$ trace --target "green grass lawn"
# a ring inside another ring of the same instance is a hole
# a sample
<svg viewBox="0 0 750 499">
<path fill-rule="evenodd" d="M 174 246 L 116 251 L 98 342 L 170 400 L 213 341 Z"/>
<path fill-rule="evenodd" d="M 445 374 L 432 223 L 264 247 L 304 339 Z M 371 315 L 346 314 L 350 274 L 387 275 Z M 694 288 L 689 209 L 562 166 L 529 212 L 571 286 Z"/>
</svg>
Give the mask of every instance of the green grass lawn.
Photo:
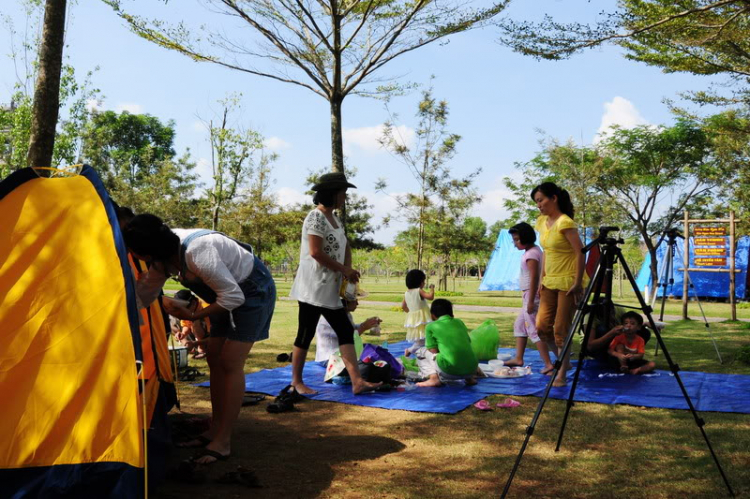
<svg viewBox="0 0 750 499">
<path fill-rule="evenodd" d="M 474 498 L 497 497 L 513 465 L 539 400 L 534 397 L 513 397 L 523 404 L 516 409 L 481 412 L 470 407 L 455 416 L 386 410 L 315 401 L 302 402 L 295 413 L 269 415 L 263 404 L 242 409 L 232 463 L 214 469 L 225 470 L 241 464 L 257 471 L 265 487 L 253 492 L 253 497 L 305 497 Z M 662 498 L 725 498 L 726 491 L 691 414 L 685 411 L 578 402 L 571 411 L 561 452 L 553 452 L 565 405 L 563 401 L 549 400 L 540 418 L 511 491 L 511 497 Z M 750 374 L 750 367 L 734 359 L 739 349 L 750 342 L 750 324 L 721 322 L 710 325 L 725 361 L 721 366 L 701 322 L 685 321 L 672 324 L 663 332 L 670 354 L 682 369 L 724 373 Z M 705 429 L 739 497 L 750 496 L 750 415 L 705 412 Z M 246 363 L 246 372 L 278 367 L 276 356 L 291 349 L 297 326 L 297 304 L 278 300 L 270 338 L 255 345 Z M 380 343 L 404 340 L 403 312 L 364 304 L 355 313 L 355 320 L 375 315 L 383 319 L 383 334 L 378 337 L 365 335 L 365 342 Z M 227 488 L 195 487 L 171 482 L 165 486 L 165 497 L 243 497 L 250 492 L 237 486 Z M 515 313 L 459 312 L 458 316 L 472 329 L 488 318 L 499 324 L 501 347 L 513 346 L 512 327 Z M 179 382 L 184 411 L 206 414 L 210 409 L 207 391 Z M 364 282 L 364 287 L 376 295 L 400 297 L 400 285 Z M 659 369 L 667 368 L 663 355 L 654 358 L 652 341 L 646 356 L 655 360 Z M 492 304 L 512 303 L 513 297 L 494 296 Z M 279 280 L 280 295 L 285 295 L 290 283 Z M 498 395 L 487 398 L 493 405 L 506 397 Z M 467 300 L 484 295 L 467 290 Z M 190 361 L 206 372 L 204 362 Z M 307 359 L 313 359 L 314 343 Z"/>
<path fill-rule="evenodd" d="M 482 292 L 478 291 L 480 281 L 476 279 L 470 280 L 456 280 L 455 287 L 451 279 L 447 290 L 463 293 L 463 296 L 454 296 L 448 297 L 454 304 L 488 306 L 521 307 L 521 292 L 499 291 Z M 400 304 L 406 290 L 403 279 L 392 278 L 389 282 L 382 278 L 364 277 L 360 285 L 370 294 L 363 301 L 384 301 Z M 707 316 L 730 318 L 730 304 L 721 302 L 710 302 L 705 300 L 701 302 Z M 637 306 L 637 298 L 624 282 L 622 297 L 619 288 L 616 282 L 614 287 L 612 299 L 617 303 L 633 306 Z M 278 290 L 280 296 L 288 296 L 292 281 L 291 276 L 275 276 Z M 667 300 L 665 308 L 665 315 L 682 315 L 682 301 L 678 300 Z M 743 319 L 750 319 L 750 303 L 739 303 L 737 310 L 737 317 Z M 689 301 L 689 317 L 698 320 L 702 318 L 697 302 Z M 655 310 L 654 317 L 658 318 L 661 302 L 660 298 L 654 306 Z"/>
</svg>

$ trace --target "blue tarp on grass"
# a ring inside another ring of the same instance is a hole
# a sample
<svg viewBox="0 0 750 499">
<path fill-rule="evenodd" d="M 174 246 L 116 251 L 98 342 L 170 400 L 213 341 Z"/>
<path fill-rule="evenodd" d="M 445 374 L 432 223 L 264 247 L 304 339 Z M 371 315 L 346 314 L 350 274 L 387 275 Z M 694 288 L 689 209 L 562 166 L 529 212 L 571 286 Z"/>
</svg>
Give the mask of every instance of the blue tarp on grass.
<svg viewBox="0 0 750 499">
<path fill-rule="evenodd" d="M 420 412 L 454 414 L 490 395 L 542 396 L 549 378 L 537 373 L 542 366 L 537 350 L 527 349 L 524 360 L 534 368 L 534 374 L 521 378 L 510 379 L 482 378 L 474 387 L 465 387 L 463 383 L 436 388 L 418 388 L 408 391 L 394 391 L 353 396 L 350 386 L 339 386 L 323 382 L 325 368 L 311 361 L 306 364 L 304 372 L 305 383 L 319 392 L 310 399 L 389 409 L 396 409 Z M 654 375 L 636 376 L 606 376 L 615 372 L 603 368 L 594 360 L 585 360 L 575 397 L 575 401 L 679 409 L 689 409 L 676 380 L 668 371 L 656 370 Z M 679 373 L 697 411 L 705 412 L 729 412 L 750 414 L 750 375 L 732 375 L 685 371 Z M 291 381 L 291 366 L 276 368 L 246 375 L 246 391 L 275 395 Z M 568 399 L 569 387 L 551 389 L 550 398 Z M 398 357 L 410 343 L 403 342 L 389 345 L 389 350 Z M 513 353 L 513 349 L 499 349 L 503 353 Z M 568 373 L 571 386 L 574 369 Z M 663 363 L 663 357 L 658 357 L 658 363 Z M 197 386 L 208 386 L 207 382 Z"/>
</svg>

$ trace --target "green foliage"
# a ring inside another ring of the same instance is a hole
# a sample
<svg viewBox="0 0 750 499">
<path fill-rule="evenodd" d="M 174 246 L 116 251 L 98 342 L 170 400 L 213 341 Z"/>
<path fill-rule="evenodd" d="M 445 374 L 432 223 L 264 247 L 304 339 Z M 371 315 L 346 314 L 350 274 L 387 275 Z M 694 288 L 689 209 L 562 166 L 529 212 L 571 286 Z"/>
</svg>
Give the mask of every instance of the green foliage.
<svg viewBox="0 0 750 499">
<path fill-rule="evenodd" d="M 462 178 L 453 178 L 448 162 L 456 155 L 456 146 L 462 137 L 447 130 L 449 107 L 446 100 L 439 101 L 434 97 L 431 88 L 422 92 L 422 99 L 417 106 L 418 125 L 415 131 L 415 144 L 410 147 L 398 134 L 393 125 L 395 115 L 385 124 L 380 143 L 400 161 L 417 182 L 416 192 L 392 196 L 397 202 L 397 218 L 410 223 L 412 235 L 404 235 L 403 243 L 413 248 L 416 253 L 416 268 L 422 268 L 425 248 L 429 247 L 441 255 L 446 264 L 452 251 L 458 250 L 457 245 L 464 244 L 466 249 L 474 249 L 478 246 L 486 246 L 486 224 L 476 220 L 470 221 L 466 233 L 465 219 L 470 209 L 480 199 L 471 184 L 481 170 L 477 170 Z M 387 185 L 385 179 L 380 179 L 376 189 L 386 193 Z M 383 220 L 384 225 L 390 224 L 390 217 Z"/>
<path fill-rule="evenodd" d="M 444 291 L 436 291 L 435 294 L 436 297 L 453 297 L 464 296 L 464 292 Z"/>
<path fill-rule="evenodd" d="M 745 346 L 741 348 L 737 354 L 736 359 L 741 362 L 750 365 L 750 345 L 745 345 Z"/>
</svg>

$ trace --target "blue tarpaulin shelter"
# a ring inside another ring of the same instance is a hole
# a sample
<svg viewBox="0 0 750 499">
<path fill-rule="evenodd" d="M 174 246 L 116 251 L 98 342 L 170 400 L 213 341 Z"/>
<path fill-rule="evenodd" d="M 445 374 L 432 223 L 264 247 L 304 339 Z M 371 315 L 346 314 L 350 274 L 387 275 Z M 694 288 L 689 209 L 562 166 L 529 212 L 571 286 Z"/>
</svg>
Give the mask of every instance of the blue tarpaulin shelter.
<svg viewBox="0 0 750 499">
<path fill-rule="evenodd" d="M 689 271 L 690 279 L 694 286 L 695 293 L 689 291 L 688 296 L 697 296 L 701 298 L 729 298 L 729 272 L 709 272 Z M 745 299 L 749 297 L 748 288 L 748 257 L 750 253 L 750 237 L 745 236 L 738 239 L 735 256 L 735 268 L 741 272 L 736 272 L 735 285 L 735 298 L 740 299 Z M 667 286 L 667 296 L 682 297 L 684 272 L 684 244 L 681 240 L 677 246 L 673 262 L 674 273 L 673 271 L 674 283 Z M 644 290 L 646 286 L 653 290 L 650 273 L 651 254 L 647 254 L 636 280 L 639 289 Z M 659 278 L 663 277 L 663 270 L 668 248 L 668 244 L 662 243 L 657 250 L 657 255 Z M 695 252 L 694 237 L 689 237 L 689 268 L 695 268 Z M 726 265 L 707 266 L 706 269 L 729 269 L 728 260 Z M 659 286 L 657 296 L 661 297 L 664 292 L 663 286 Z"/>
<path fill-rule="evenodd" d="M 484 275 L 479 291 L 492 291 L 501 290 L 520 291 L 519 285 L 520 263 L 523 252 L 515 248 L 511 235 L 507 229 L 502 229 L 499 233 L 495 248 L 491 256 Z"/>
<path fill-rule="evenodd" d="M 511 235 L 507 229 L 502 229 L 499 234 L 497 239 L 495 248 L 491 256 L 478 291 L 499 291 L 503 290 L 514 291 L 520 291 L 519 284 L 520 265 L 523 252 L 515 248 Z M 584 245 L 593 240 L 593 229 L 586 228 L 587 237 L 582 239 Z M 598 257 L 598 252 L 595 252 L 595 257 Z M 539 236 L 537 232 L 537 245 Z"/>
</svg>

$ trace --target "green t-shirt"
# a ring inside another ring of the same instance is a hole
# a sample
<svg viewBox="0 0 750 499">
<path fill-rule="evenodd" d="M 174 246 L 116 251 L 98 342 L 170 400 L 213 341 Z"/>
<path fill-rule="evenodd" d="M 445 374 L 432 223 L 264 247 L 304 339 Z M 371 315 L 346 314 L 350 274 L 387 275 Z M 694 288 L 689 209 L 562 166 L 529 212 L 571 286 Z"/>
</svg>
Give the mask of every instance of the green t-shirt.
<svg viewBox="0 0 750 499">
<path fill-rule="evenodd" d="M 478 366 L 478 360 L 471 346 L 471 340 L 466 325 L 460 320 L 446 315 L 427 325 L 425 347 L 429 349 L 438 348 L 436 360 L 439 367 L 445 373 L 457 376 L 468 376 L 473 374 Z"/>
</svg>

